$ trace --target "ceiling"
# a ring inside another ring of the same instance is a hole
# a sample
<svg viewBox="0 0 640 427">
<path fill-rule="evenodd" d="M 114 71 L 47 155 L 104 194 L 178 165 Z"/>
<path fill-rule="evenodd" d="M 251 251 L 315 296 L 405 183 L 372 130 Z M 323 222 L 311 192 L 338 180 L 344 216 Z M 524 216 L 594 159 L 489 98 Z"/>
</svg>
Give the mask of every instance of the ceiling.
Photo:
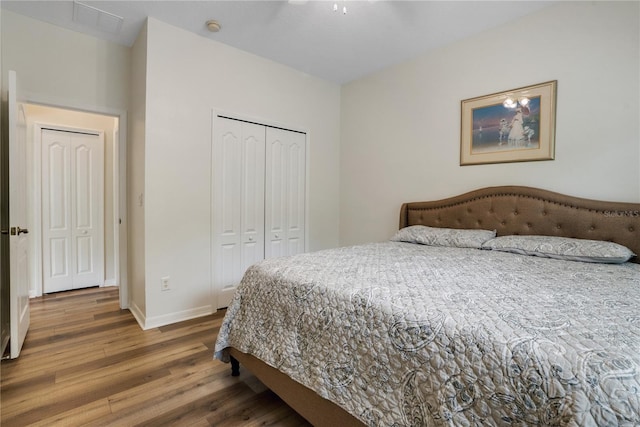
<svg viewBox="0 0 640 427">
<path fill-rule="evenodd" d="M 311 75 L 340 84 L 345 83 L 424 53 L 549 6 L 553 1 L 396 1 L 388 0 L 308 1 L 300 0 L 278 1 L 245 1 L 241 0 L 213 1 L 175 1 L 161 0 L 131 1 L 119 0 L 103 1 L 79 0 L 84 4 L 123 18 L 122 25 L 97 25 L 74 21 L 74 1 L 17 1 L 1 0 L 2 8 L 59 26 L 128 46 L 132 45 L 147 16 L 289 66 Z M 210 33 L 204 23 L 210 19 L 218 20 L 223 28 L 219 33 Z M 107 23 L 118 24 L 118 20 L 110 15 L 103 15 L 110 19 Z M 333 12 L 334 2 L 339 5 L 339 12 Z M 347 15 L 341 13 L 343 6 L 347 6 Z"/>
</svg>

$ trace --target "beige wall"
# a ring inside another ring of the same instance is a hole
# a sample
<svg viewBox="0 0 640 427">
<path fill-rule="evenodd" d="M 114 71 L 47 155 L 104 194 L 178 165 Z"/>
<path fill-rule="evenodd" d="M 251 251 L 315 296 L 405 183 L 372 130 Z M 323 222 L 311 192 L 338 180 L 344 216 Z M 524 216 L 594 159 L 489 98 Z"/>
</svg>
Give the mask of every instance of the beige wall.
<svg viewBox="0 0 640 427">
<path fill-rule="evenodd" d="M 127 203 L 128 221 L 127 228 L 129 240 L 128 255 L 128 280 L 130 292 L 130 308 L 141 324 L 146 310 L 145 291 L 145 221 L 144 217 L 145 165 L 145 128 L 147 88 L 146 82 L 147 76 L 147 28 L 145 24 L 131 50 L 131 71 L 130 78 L 131 84 L 129 126 L 129 136 L 127 148 L 127 172 L 128 182 Z"/>
<path fill-rule="evenodd" d="M 2 74 L 3 88 L 6 83 L 6 70 L 16 70 L 22 91 L 29 99 L 78 108 L 105 107 L 126 110 L 128 104 L 129 76 L 129 48 L 29 18 L 3 9 L 2 18 Z"/>
<path fill-rule="evenodd" d="M 3 9 L 1 17 L 2 49 L 2 83 L 5 87 L 8 70 L 16 70 L 20 90 L 24 97 L 23 101 L 87 112 L 99 112 L 126 120 L 129 86 L 129 48 L 71 31 L 8 11 Z M 114 280 L 120 284 L 115 276 L 115 261 L 110 254 L 105 266 L 109 284 Z M 106 168 L 110 171 L 114 161 L 112 146 L 104 146 L 107 163 Z M 126 244 L 126 233 L 120 232 L 121 253 L 125 252 L 122 246 Z M 108 179 L 107 191 L 111 191 L 112 180 Z M 126 272 L 126 263 L 121 262 L 120 268 Z M 124 147 L 121 133 L 118 147 Z M 122 209 L 119 214 L 126 220 L 126 214 Z M 113 240 L 107 237 L 106 243 L 113 245 Z M 125 188 L 120 187 L 120 195 L 124 194 Z M 107 145 L 113 133 L 108 133 Z M 107 252 L 113 255 L 113 246 Z M 32 291 L 37 293 L 33 287 L 37 284 L 32 282 Z M 121 149 L 120 164 L 123 158 Z M 110 212 L 106 219 L 113 216 Z M 107 232 L 111 235 L 113 228 Z"/>
<path fill-rule="evenodd" d="M 211 310 L 212 297 L 211 258 L 211 177 L 212 109 L 308 131 L 309 187 L 308 203 L 309 251 L 338 246 L 340 87 L 273 62 L 185 31 L 150 18 L 147 25 L 146 102 L 144 161 L 144 227 L 146 318 L 148 324 L 166 323 L 178 316 L 188 316 Z M 162 293 L 160 277 L 169 276 L 172 290 Z"/>
<path fill-rule="evenodd" d="M 388 239 L 397 228 L 399 208 L 402 202 L 442 198 L 484 186 L 512 184 L 534 186 L 577 196 L 607 200 L 640 201 L 640 145 L 639 116 L 640 34 L 638 2 L 561 2 L 549 8 L 346 85 L 342 88 L 340 241 L 342 245 Z M 459 167 L 460 107 L 461 100 L 543 82 L 558 79 L 556 146 L 554 161 L 467 166 Z"/>
<path fill-rule="evenodd" d="M 145 317 L 159 323 L 199 311 L 211 296 L 210 215 L 211 136 L 211 109 L 308 130 L 309 140 L 309 251 L 388 238 L 396 227 L 400 202 L 444 197 L 482 186 L 508 184 L 532 185 L 579 196 L 615 200 L 640 201 L 639 60 L 638 2 L 565 2 L 341 87 L 152 19 L 132 50 L 5 11 L 2 12 L 2 79 L 8 69 L 15 69 L 26 93 L 33 99 L 86 109 L 92 106 L 122 110 L 131 108 L 128 151 L 130 235 L 132 298 Z M 557 147 L 554 161 L 459 167 L 460 100 L 554 79 L 558 81 Z M 160 280 L 164 276 L 171 276 L 172 291 L 160 292 Z"/>
</svg>

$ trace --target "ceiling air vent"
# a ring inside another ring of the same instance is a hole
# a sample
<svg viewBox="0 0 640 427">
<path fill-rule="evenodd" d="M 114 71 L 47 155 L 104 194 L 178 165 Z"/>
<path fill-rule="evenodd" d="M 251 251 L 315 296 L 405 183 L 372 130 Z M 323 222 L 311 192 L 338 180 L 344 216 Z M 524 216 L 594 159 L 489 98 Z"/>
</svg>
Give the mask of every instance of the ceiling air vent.
<svg viewBox="0 0 640 427">
<path fill-rule="evenodd" d="M 74 0 L 73 20 L 78 23 L 92 27 L 102 31 L 115 34 L 119 32 L 121 29 L 124 18 L 83 3 Z"/>
</svg>

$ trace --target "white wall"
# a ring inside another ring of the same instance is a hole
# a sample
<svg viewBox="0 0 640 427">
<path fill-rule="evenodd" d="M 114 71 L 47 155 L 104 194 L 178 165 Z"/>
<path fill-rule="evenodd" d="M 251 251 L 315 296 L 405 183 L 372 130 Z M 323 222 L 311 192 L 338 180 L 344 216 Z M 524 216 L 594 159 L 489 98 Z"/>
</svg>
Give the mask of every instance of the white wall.
<svg viewBox="0 0 640 427">
<path fill-rule="evenodd" d="M 128 257 L 128 280 L 130 292 L 130 308 L 140 323 L 144 324 L 144 320 L 146 308 L 145 291 L 145 214 L 144 203 L 145 181 L 145 144 L 146 104 L 147 90 L 146 86 L 147 72 L 147 28 L 145 24 L 131 49 L 131 67 L 130 78 L 131 84 L 129 126 L 129 142 L 127 146 L 127 169 L 128 187 L 127 200 L 128 222 L 127 228 L 129 240 Z"/>
<path fill-rule="evenodd" d="M 388 239 L 397 228 L 399 209 L 402 202 L 438 199 L 485 186 L 500 185 L 529 185 L 581 197 L 608 200 L 640 202 L 640 59 L 639 2 L 561 2 L 539 12 L 346 85 L 342 89 L 340 243 L 344 245 Z M 555 161 L 466 166 L 459 166 L 460 110 L 461 100 L 543 82 L 558 79 L 556 142 Z"/>
<path fill-rule="evenodd" d="M 3 9 L 1 32 L 2 30 L 3 87 L 6 83 L 6 70 L 16 70 L 22 90 L 30 100 L 46 101 L 50 103 L 81 108 L 104 107 L 126 110 L 128 103 L 129 48 L 26 17 Z"/>
<path fill-rule="evenodd" d="M 40 166 L 36 167 L 40 162 L 40 150 L 32 145 L 35 141 L 34 124 L 44 124 L 83 129 L 103 131 L 105 140 L 104 147 L 104 181 L 105 185 L 103 206 L 104 210 L 105 274 L 105 284 L 112 285 L 119 284 L 116 274 L 116 251 L 114 245 L 114 190 L 113 186 L 114 178 L 114 132 L 118 127 L 118 119 L 114 117 L 48 107 L 39 105 L 27 104 L 25 110 L 27 118 L 28 165 L 30 172 L 27 181 L 27 186 L 32 196 L 29 200 L 28 228 L 34 232 L 30 235 L 35 239 L 41 239 L 41 193 L 36 191 L 37 183 L 41 179 Z M 31 278 L 31 295 L 42 295 L 42 276 Z M 30 245 L 32 260 L 40 260 L 40 254 L 35 252 L 37 247 L 32 240 Z M 32 266 L 32 273 L 36 274 L 42 271 Z"/>
<path fill-rule="evenodd" d="M 16 70 L 22 94 L 26 96 L 26 101 L 53 106 L 57 106 L 81 111 L 102 113 L 118 117 L 120 126 L 126 129 L 126 111 L 128 107 L 130 48 L 122 46 L 26 17 L 3 9 L 1 19 L 2 47 L 2 81 L 4 86 L 6 82 L 7 70 Z M 124 163 L 124 150 L 127 132 L 121 131 L 119 137 L 118 145 L 120 165 Z M 120 234 L 121 254 L 126 254 L 126 234 L 121 227 Z M 126 272 L 126 260 L 120 259 L 120 270 Z M 122 208 L 119 212 L 126 225 L 126 213 Z M 124 196 L 124 188 L 120 187 L 120 196 Z M 121 174 L 120 179 L 121 186 L 125 181 Z M 120 208 L 126 204 L 120 198 Z"/>
<path fill-rule="evenodd" d="M 163 323 L 176 318 L 211 310 L 211 187 L 211 114 L 214 109 L 307 130 L 309 157 L 309 250 L 338 246 L 338 238 L 340 87 L 256 56 L 185 31 L 150 18 L 147 24 L 147 59 L 145 149 L 145 267 L 146 317 L 149 324 Z M 160 277 L 170 276 L 171 291 L 161 292 Z"/>
</svg>

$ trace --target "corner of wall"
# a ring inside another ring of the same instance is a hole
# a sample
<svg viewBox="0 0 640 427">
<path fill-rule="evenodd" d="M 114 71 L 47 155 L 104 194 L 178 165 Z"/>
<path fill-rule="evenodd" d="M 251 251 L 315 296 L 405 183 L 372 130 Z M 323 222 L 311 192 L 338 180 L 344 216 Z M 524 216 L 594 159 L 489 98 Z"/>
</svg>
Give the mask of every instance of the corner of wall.
<svg viewBox="0 0 640 427">
<path fill-rule="evenodd" d="M 146 107 L 147 55 L 147 24 L 145 23 L 131 49 L 131 60 L 130 81 L 131 85 L 127 153 L 127 227 L 128 241 L 127 278 L 130 288 L 129 296 L 131 311 L 144 329 L 146 312 L 146 305 L 145 272 L 146 268 L 145 245 L 145 213 L 144 204 L 145 182 Z"/>
<path fill-rule="evenodd" d="M 146 327 L 146 318 L 143 310 L 140 309 L 137 304 L 133 301 L 131 301 L 129 309 L 131 313 L 141 328 L 141 329 L 145 330 L 149 328 Z"/>
</svg>

